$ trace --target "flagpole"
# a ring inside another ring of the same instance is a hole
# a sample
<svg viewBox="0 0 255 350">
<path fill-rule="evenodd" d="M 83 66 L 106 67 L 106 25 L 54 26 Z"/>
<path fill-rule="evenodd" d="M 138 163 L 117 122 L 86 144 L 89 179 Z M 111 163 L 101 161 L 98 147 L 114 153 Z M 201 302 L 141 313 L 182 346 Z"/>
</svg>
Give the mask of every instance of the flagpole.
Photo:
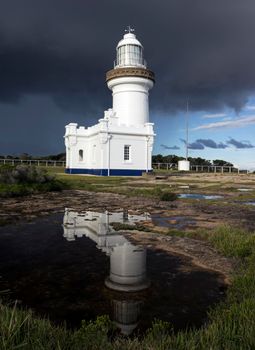
<svg viewBox="0 0 255 350">
<path fill-rule="evenodd" d="M 186 117 L 186 162 L 188 159 L 188 149 L 189 133 L 189 118 L 188 120 L 189 114 L 188 116 L 189 112 L 189 101 L 187 98 L 187 102 Z"/>
</svg>

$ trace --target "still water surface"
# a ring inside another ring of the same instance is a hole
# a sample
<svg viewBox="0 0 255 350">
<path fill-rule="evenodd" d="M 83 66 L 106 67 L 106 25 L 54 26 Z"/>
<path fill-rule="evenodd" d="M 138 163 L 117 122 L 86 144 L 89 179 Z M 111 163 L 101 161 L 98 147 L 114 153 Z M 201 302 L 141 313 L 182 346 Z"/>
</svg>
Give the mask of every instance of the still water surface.
<svg viewBox="0 0 255 350">
<path fill-rule="evenodd" d="M 179 194 L 178 197 L 184 199 L 204 199 L 211 200 L 220 199 L 224 197 L 220 195 L 209 195 L 199 194 L 191 193 L 187 193 L 185 194 Z"/>
<path fill-rule="evenodd" d="M 149 327 L 155 318 L 170 322 L 175 330 L 202 325 L 205 321 L 208 308 L 222 299 L 224 295 L 224 283 L 219 274 L 193 266 L 189 258 L 170 254 L 160 250 L 155 250 L 152 245 L 140 246 L 130 241 L 124 234 L 114 231 L 112 224 L 118 222 L 133 225 L 138 222 L 151 221 L 150 214 L 131 215 L 126 211 L 116 213 L 78 212 L 67 208 L 64 214 L 57 214 L 35 220 L 34 222 L 0 228 L 0 290 L 10 289 L 9 297 L 13 300 L 17 299 L 20 305 L 32 308 L 36 313 L 42 316 L 46 315 L 57 324 L 64 322 L 70 327 L 79 327 L 82 319 L 95 319 L 98 315 L 107 314 L 114 320 L 122 333 L 128 335 L 135 331 L 142 332 Z"/>
</svg>

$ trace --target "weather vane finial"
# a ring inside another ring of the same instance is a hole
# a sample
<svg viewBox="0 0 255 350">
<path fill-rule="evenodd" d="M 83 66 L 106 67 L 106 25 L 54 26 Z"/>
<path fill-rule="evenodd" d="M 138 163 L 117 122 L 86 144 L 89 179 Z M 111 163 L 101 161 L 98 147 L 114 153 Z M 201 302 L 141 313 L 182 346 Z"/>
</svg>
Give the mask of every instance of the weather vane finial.
<svg viewBox="0 0 255 350">
<path fill-rule="evenodd" d="M 127 28 L 126 30 L 125 28 L 125 32 L 128 33 L 132 33 L 136 30 L 133 28 L 131 28 L 130 24 Z"/>
</svg>

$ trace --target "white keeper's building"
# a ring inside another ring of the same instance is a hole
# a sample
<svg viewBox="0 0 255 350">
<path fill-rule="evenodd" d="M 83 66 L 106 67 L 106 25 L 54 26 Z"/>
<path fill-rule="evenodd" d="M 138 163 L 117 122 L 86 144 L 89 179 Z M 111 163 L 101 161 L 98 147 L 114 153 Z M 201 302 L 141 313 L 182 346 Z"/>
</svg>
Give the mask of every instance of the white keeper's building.
<svg viewBox="0 0 255 350">
<path fill-rule="evenodd" d="M 150 172 L 152 169 L 151 159 L 154 140 L 155 135 L 153 129 L 154 124 L 149 122 L 149 90 L 153 87 L 155 80 L 153 72 L 149 70 L 143 57 L 143 47 L 136 37 L 132 30 L 129 28 L 128 32 L 118 44 L 116 49 L 117 53 L 116 61 L 114 63 L 114 68 L 106 73 L 106 80 L 108 88 L 112 91 L 113 101 L 113 106 L 104 112 L 104 117 L 98 120 L 97 124 L 91 127 L 86 128 L 83 126 L 78 127 L 77 123 L 71 123 L 66 126 L 65 140 L 66 152 L 66 172 L 72 174 L 91 174 L 107 176 L 128 176 L 132 175 L 137 176 L 142 175 L 143 172 Z"/>
</svg>

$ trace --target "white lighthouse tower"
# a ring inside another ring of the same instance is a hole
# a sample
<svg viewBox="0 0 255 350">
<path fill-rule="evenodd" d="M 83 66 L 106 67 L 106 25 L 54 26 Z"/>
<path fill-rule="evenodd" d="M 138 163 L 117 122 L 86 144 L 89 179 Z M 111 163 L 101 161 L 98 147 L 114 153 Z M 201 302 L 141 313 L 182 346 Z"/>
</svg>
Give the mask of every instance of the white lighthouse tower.
<svg viewBox="0 0 255 350">
<path fill-rule="evenodd" d="M 155 81 L 153 72 L 149 70 L 143 57 L 143 47 L 134 34 L 134 30 L 129 27 L 123 38 L 118 44 L 116 50 L 116 59 L 114 63 L 114 68 L 106 73 L 106 79 L 107 85 L 112 92 L 113 100 L 113 107 L 104 112 L 104 118 L 99 119 L 98 124 L 88 128 L 80 127 L 75 123 L 71 123 L 66 126 L 65 142 L 66 148 L 66 173 L 77 173 L 101 175 L 134 175 L 138 176 L 145 172 L 150 172 L 152 169 L 151 161 L 154 138 L 153 123 L 149 123 L 149 91 L 153 86 Z"/>
</svg>

